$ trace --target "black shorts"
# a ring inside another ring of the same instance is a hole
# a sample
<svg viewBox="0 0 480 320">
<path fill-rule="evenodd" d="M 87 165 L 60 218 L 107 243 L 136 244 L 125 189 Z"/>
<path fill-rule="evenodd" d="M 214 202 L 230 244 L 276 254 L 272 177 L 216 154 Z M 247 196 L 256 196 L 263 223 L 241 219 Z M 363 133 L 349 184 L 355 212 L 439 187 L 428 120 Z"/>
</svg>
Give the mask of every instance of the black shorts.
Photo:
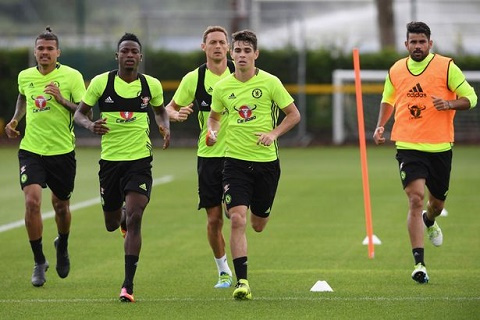
<svg viewBox="0 0 480 320">
<path fill-rule="evenodd" d="M 397 150 L 396 158 L 399 164 L 400 175 L 404 189 L 411 182 L 418 179 L 425 179 L 427 187 L 431 195 L 440 200 L 444 201 L 448 193 L 452 160 L 452 150 L 435 153 L 412 150 L 401 150 Z"/>
<path fill-rule="evenodd" d="M 27 186 L 33 184 L 38 184 L 43 188 L 49 187 L 53 194 L 61 200 L 69 200 L 74 188 L 74 183 L 76 171 L 76 165 L 75 152 L 73 151 L 66 154 L 50 156 L 44 156 L 24 150 L 20 149 L 18 154 L 20 169 L 20 184 L 22 189 Z"/>
<path fill-rule="evenodd" d="M 225 158 L 223 182 L 224 190 L 224 199 L 227 209 L 240 205 L 245 205 L 250 208 L 251 213 L 260 217 L 269 217 L 274 200 L 280 176 L 280 164 L 278 159 L 271 162 L 252 162 L 229 158 Z"/>
<path fill-rule="evenodd" d="M 216 157 L 212 158 L 198 157 L 197 160 L 198 186 L 198 190 L 199 200 L 198 209 L 215 207 L 221 205 L 223 194 L 222 175 L 224 161 L 224 157 Z"/>
<path fill-rule="evenodd" d="M 104 211 L 108 212 L 117 210 L 122 207 L 127 192 L 130 191 L 145 195 L 149 200 L 151 192 L 153 180 L 151 170 L 152 157 L 148 157 L 130 161 L 115 161 L 99 160 L 100 168 L 99 174 L 101 203 Z"/>
</svg>

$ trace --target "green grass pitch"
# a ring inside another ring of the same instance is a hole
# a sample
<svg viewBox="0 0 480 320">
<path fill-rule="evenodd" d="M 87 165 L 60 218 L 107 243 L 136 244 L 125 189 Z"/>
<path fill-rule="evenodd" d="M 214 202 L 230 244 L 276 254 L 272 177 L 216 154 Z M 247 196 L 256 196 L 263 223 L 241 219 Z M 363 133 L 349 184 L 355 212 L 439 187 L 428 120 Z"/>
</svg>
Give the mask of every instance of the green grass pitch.
<svg viewBox="0 0 480 320">
<path fill-rule="evenodd" d="M 21 225 L 0 232 L 0 319 L 339 319 L 475 319 L 480 313 L 480 146 L 455 146 L 450 192 L 446 205 L 449 215 L 438 219 L 444 233 L 444 245 L 435 249 L 426 238 L 425 253 L 430 284 L 417 285 L 410 277 L 414 265 L 406 227 L 407 201 L 399 181 L 393 145 L 378 147 L 369 144 L 367 148 L 373 227 L 374 233 L 383 243 L 375 246 L 375 257 L 369 260 L 367 247 L 362 242 L 366 234 L 359 152 L 357 147 L 321 147 L 302 149 L 282 148 L 280 152 L 282 175 L 270 222 L 264 232 L 259 234 L 249 228 L 247 232 L 249 251 L 249 276 L 253 297 L 252 301 L 233 301 L 231 289 L 213 289 L 216 279 L 216 268 L 206 237 L 206 220 L 204 211 L 197 211 L 196 154 L 194 149 L 155 150 L 153 176 L 158 180 L 143 219 L 143 246 L 135 280 L 136 304 L 121 304 L 117 299 L 123 279 L 123 244 L 120 232 L 108 233 L 104 227 L 98 193 L 98 148 L 78 148 L 76 188 L 72 200 L 74 206 L 70 244 L 72 268 L 69 277 L 61 280 L 56 274 L 53 240 L 56 235 L 54 220 L 48 217 L 44 222 L 44 250 L 51 267 L 47 274 L 47 283 L 39 289 L 30 284 L 33 260 L 25 229 Z M 17 148 L 2 147 L 0 151 L 1 165 L 0 228 L 23 219 L 24 203 L 18 180 Z M 309 292 L 317 280 L 326 280 L 334 292 Z M 51 213 L 50 190 L 43 192 L 43 214 Z M 226 220 L 224 231 L 228 243 L 230 222 Z"/>
</svg>

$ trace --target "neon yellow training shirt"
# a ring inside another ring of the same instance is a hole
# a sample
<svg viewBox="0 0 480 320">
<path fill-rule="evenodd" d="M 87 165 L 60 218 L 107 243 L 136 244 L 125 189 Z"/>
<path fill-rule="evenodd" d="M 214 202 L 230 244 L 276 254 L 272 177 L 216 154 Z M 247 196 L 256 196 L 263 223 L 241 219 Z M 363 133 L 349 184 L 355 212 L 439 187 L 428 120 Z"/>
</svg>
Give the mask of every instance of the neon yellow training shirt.
<svg viewBox="0 0 480 320">
<path fill-rule="evenodd" d="M 64 98 L 72 102 L 76 103 L 80 102 L 85 92 L 85 85 L 84 80 L 80 72 L 70 67 L 57 63 L 56 69 L 46 75 L 41 74 L 36 67 L 31 67 L 20 72 L 18 76 L 18 92 L 26 97 L 26 124 L 25 133 L 20 145 L 20 149 L 26 150 L 41 155 L 47 156 L 65 154 L 74 150 L 75 144 L 75 136 L 73 130 L 73 114 L 66 108 L 56 101 L 54 97 L 44 93 L 45 87 L 52 82 L 59 87 L 61 93 Z"/>
<path fill-rule="evenodd" d="M 209 115 L 209 111 L 202 111 L 198 110 L 198 120 L 200 131 L 198 142 L 197 156 L 202 157 L 223 157 L 225 154 L 225 150 L 226 146 L 224 136 L 226 129 L 219 133 L 218 142 L 213 146 L 209 148 L 206 144 L 207 122 Z M 177 90 L 174 95 L 173 99 L 177 105 L 185 106 L 194 101 L 198 78 L 198 67 L 184 76 Z M 230 74 L 229 68 L 227 67 L 223 74 L 219 76 L 213 73 L 207 68 L 205 74 L 204 84 L 206 92 L 212 95 L 214 86 L 217 82 Z M 221 123 L 222 127 L 227 125 L 226 117 L 222 117 Z"/>
<path fill-rule="evenodd" d="M 228 125 L 226 129 L 226 141 L 227 146 L 226 157 L 249 161 L 262 162 L 275 161 L 278 157 L 278 140 L 269 146 L 257 145 L 258 138 L 254 133 L 269 132 L 277 126 L 279 110 L 289 106 L 294 100 L 277 77 L 257 68 L 255 76 L 245 82 L 238 81 L 233 74 L 218 82 L 214 88 L 211 109 L 220 114 L 225 108 L 227 113 L 222 116 L 228 118 Z M 220 132 L 226 128 L 221 127 Z"/>
<path fill-rule="evenodd" d="M 152 155 L 152 147 L 149 135 L 149 119 L 148 112 L 129 112 L 126 120 L 125 112 L 117 111 L 113 112 L 102 112 L 101 117 L 107 119 L 106 125 L 109 129 L 108 133 L 102 136 L 102 142 L 101 159 L 112 161 L 125 161 L 141 159 Z M 93 78 L 83 99 L 86 104 L 90 106 L 94 106 L 102 95 L 106 87 L 109 71 Z M 139 79 L 129 83 L 126 82 L 119 77 L 115 75 L 114 86 L 115 92 L 120 96 L 124 98 L 134 98 L 139 96 L 141 91 L 141 83 Z M 152 97 L 149 103 L 154 107 L 160 107 L 163 103 L 163 89 L 159 80 L 148 75 L 144 75 L 149 86 Z"/>
</svg>

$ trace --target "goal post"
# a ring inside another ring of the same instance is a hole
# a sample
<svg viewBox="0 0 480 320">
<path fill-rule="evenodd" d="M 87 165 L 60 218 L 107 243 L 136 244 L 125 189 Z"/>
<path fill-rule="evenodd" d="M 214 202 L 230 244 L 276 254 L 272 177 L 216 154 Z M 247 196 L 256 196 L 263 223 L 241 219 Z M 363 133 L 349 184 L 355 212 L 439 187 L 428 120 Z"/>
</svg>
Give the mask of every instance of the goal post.
<svg viewBox="0 0 480 320">
<path fill-rule="evenodd" d="M 358 130 L 356 108 L 354 80 L 355 82 L 354 70 L 338 69 L 333 71 L 332 80 L 333 84 L 332 137 L 332 144 L 339 145 L 358 141 Z M 378 112 L 382 96 L 384 81 L 389 70 L 360 70 L 362 85 L 365 126 L 365 135 L 367 140 L 373 141 L 372 135 L 375 129 L 378 116 Z M 480 142 L 480 98 L 479 102 L 474 109 L 467 111 L 460 111 L 456 113 L 455 120 L 455 141 L 458 143 L 476 143 Z M 480 71 L 463 71 L 468 82 L 474 87 L 478 97 L 480 97 Z M 393 123 L 393 115 L 386 125 L 386 137 L 389 138 L 388 134 L 391 132 L 391 126 Z"/>
<path fill-rule="evenodd" d="M 346 95 L 354 96 L 355 92 L 354 83 L 355 79 L 354 70 L 336 69 L 333 73 L 333 86 L 334 84 L 332 122 L 333 131 L 332 135 L 333 139 L 333 144 L 338 145 L 344 143 L 347 138 L 347 131 L 345 127 L 345 110 L 346 112 L 345 104 L 347 103 L 346 99 Z M 362 85 L 365 85 L 364 81 L 368 79 L 375 82 L 380 83 L 384 81 L 387 73 L 385 70 L 361 70 L 360 73 Z"/>
</svg>

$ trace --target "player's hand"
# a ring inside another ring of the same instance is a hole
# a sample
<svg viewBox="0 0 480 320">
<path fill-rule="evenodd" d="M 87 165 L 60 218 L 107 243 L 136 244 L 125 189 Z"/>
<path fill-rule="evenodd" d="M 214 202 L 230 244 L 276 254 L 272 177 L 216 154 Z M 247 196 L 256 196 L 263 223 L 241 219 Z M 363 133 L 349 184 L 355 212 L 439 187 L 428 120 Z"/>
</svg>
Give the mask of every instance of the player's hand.
<svg viewBox="0 0 480 320">
<path fill-rule="evenodd" d="M 182 122 L 188 119 L 189 115 L 193 113 L 193 103 L 192 103 L 187 106 L 183 107 L 181 107 L 178 111 L 176 117 L 176 121 L 178 122 Z"/>
<path fill-rule="evenodd" d="M 54 97 L 57 102 L 63 105 L 63 101 L 64 99 L 62 95 L 61 94 L 59 87 L 52 82 L 45 86 L 44 92 Z"/>
<path fill-rule="evenodd" d="M 275 141 L 277 137 L 270 132 L 268 133 L 263 133 L 259 132 L 254 134 L 258 137 L 257 141 L 257 145 L 269 146 Z"/>
<path fill-rule="evenodd" d="M 98 119 L 95 121 L 90 123 L 89 127 L 88 128 L 90 131 L 98 135 L 104 135 L 109 132 L 109 128 L 105 125 L 107 120 L 107 118 L 102 118 L 104 119 Z"/>
<path fill-rule="evenodd" d="M 160 125 L 159 130 L 162 136 L 164 141 L 163 146 L 163 148 L 164 150 L 168 148 L 169 147 L 170 139 L 170 129 L 162 126 L 161 127 Z"/>
<path fill-rule="evenodd" d="M 208 146 L 212 146 L 216 143 L 217 139 L 217 132 L 212 130 L 208 130 L 206 136 L 206 145 Z"/>
<path fill-rule="evenodd" d="M 18 138 L 16 137 L 20 136 L 20 132 L 15 128 L 18 126 L 18 121 L 14 119 L 12 119 L 5 127 L 5 132 L 8 137 L 9 138 L 13 139 L 14 138 Z"/>
<path fill-rule="evenodd" d="M 384 127 L 377 127 L 375 130 L 373 137 L 374 140 L 377 145 L 384 144 L 386 140 L 383 136 L 384 131 Z"/>
<path fill-rule="evenodd" d="M 432 101 L 435 108 L 439 111 L 446 111 L 451 109 L 451 105 L 449 101 L 443 99 L 432 95 Z"/>
</svg>

